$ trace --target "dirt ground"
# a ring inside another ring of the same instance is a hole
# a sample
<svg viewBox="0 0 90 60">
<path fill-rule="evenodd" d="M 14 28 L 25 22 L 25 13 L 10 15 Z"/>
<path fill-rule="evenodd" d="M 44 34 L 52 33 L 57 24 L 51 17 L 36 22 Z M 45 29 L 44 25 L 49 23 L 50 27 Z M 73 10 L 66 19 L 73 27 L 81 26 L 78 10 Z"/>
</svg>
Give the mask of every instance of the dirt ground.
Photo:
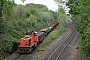
<svg viewBox="0 0 90 60">
<path fill-rule="evenodd" d="M 71 49 L 70 54 L 70 56 L 66 59 L 69 60 L 78 60 L 78 57 L 77 57 L 79 50 L 79 44 L 78 43 Z"/>
</svg>

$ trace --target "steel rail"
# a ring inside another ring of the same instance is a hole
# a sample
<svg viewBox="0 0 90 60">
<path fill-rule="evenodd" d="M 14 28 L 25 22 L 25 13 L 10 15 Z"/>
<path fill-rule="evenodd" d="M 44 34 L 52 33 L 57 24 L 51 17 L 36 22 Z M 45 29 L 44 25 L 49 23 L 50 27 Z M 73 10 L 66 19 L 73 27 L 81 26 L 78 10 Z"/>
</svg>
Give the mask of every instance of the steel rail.
<svg viewBox="0 0 90 60">
<path fill-rule="evenodd" d="M 65 49 L 72 40 L 74 37 L 76 33 L 77 32 L 75 32 L 72 38 L 66 45 L 63 49 L 59 54 L 57 58 L 55 59 L 58 60 L 61 55 Z"/>
<path fill-rule="evenodd" d="M 14 60 L 18 59 L 20 55 L 17 56 L 17 57 L 12 60 Z"/>
<path fill-rule="evenodd" d="M 14 56 L 9 57 L 8 59 L 13 60 L 24 60 L 25 56 L 26 58 L 28 54 L 24 55 L 14 53 Z M 15 55 L 16 55 L 16 56 L 15 57 Z"/>
<path fill-rule="evenodd" d="M 20 55 L 14 59 L 12 60 L 24 60 L 24 59 L 27 55 L 28 54 L 24 55 Z"/>
</svg>

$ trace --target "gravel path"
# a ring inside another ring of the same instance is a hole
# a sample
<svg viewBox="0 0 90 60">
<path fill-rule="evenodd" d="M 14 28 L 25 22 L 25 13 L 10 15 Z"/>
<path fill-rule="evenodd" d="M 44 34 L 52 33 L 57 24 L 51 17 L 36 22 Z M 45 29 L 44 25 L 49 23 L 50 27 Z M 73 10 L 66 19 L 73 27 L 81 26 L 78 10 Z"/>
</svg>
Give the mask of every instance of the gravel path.
<svg viewBox="0 0 90 60">
<path fill-rule="evenodd" d="M 69 60 L 78 60 L 77 57 L 79 50 L 78 48 L 77 50 L 78 44 L 78 42 L 70 51 L 70 56 L 66 59 Z"/>
</svg>

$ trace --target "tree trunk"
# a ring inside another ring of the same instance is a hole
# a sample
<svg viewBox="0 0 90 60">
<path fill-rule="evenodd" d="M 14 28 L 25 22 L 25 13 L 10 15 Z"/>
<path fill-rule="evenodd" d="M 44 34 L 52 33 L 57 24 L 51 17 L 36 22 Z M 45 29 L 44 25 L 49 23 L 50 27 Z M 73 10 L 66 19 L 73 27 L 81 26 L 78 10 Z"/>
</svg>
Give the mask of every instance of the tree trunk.
<svg viewBox="0 0 90 60">
<path fill-rule="evenodd" d="M 3 3 L 4 5 L 3 0 L 0 1 L 1 2 L 0 7 L 0 19 L 2 19 L 2 17 L 3 5 Z"/>
<path fill-rule="evenodd" d="M 3 32 L 2 30 L 3 24 L 1 23 L 3 23 L 2 19 L 3 13 L 3 8 L 4 0 L 0 0 L 0 34 L 4 33 Z"/>
</svg>

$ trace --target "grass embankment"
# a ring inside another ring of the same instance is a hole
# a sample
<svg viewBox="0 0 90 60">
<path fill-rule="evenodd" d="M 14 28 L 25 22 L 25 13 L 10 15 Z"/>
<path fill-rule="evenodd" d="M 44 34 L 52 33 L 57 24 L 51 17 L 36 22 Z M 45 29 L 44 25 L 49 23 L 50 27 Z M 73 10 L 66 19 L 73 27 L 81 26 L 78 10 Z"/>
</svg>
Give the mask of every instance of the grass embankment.
<svg viewBox="0 0 90 60">
<path fill-rule="evenodd" d="M 54 40 L 61 35 L 62 35 L 63 31 L 64 33 L 66 29 L 65 27 L 66 25 L 66 21 L 64 20 L 60 20 L 59 23 L 59 25 L 51 32 L 50 33 L 43 41 L 40 45 L 43 46 L 45 46 L 52 42 Z"/>
</svg>

